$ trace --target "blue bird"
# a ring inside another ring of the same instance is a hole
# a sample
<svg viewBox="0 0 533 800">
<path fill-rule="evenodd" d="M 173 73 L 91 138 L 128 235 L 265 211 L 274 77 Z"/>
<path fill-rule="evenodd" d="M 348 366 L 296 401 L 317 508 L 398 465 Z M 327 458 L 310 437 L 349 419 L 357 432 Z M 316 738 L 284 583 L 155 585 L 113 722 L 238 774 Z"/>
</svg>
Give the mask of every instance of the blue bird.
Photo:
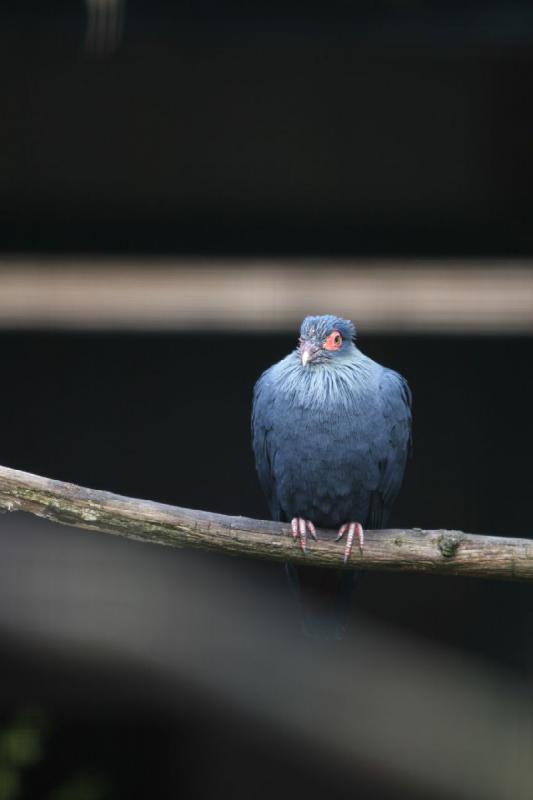
<svg viewBox="0 0 533 800">
<path fill-rule="evenodd" d="M 252 436 L 257 472 L 274 520 L 290 522 L 293 537 L 306 553 L 309 537 L 316 539 L 316 527 L 338 529 L 337 541 L 345 536 L 344 563 L 349 562 L 355 535 L 362 551 L 364 544 L 364 528 L 377 529 L 385 527 L 393 503 L 400 489 L 411 444 L 411 394 L 407 383 L 402 376 L 365 356 L 355 344 L 355 328 L 352 322 L 332 315 L 306 317 L 302 323 L 298 347 L 282 360 L 265 371 L 255 385 L 252 415 Z M 351 570 L 295 569 L 288 565 L 289 577 L 301 600 L 304 628 L 309 635 L 339 638 L 344 632 L 354 574 Z"/>
</svg>

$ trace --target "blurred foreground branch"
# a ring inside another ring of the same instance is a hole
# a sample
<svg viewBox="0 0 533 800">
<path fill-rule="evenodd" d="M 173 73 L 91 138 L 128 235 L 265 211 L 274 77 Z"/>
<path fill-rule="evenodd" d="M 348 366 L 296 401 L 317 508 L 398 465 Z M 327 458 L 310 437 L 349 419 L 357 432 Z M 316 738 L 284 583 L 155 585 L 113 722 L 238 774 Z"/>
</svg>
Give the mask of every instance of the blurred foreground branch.
<svg viewBox="0 0 533 800">
<path fill-rule="evenodd" d="M 291 537 L 289 525 L 187 509 L 90 489 L 0 466 L 0 509 L 8 511 L 25 511 L 66 525 L 119 535 L 130 539 L 176 547 L 187 547 L 212 550 L 238 556 L 303 563 L 309 565 L 342 568 L 344 547 L 334 543 L 335 531 L 319 531 L 319 542 L 312 542 L 305 557 Z M 533 541 L 519 539 L 467 534 L 459 531 L 408 529 L 366 531 L 364 554 L 354 547 L 348 566 L 369 569 L 442 573 L 517 580 L 533 580 Z"/>
</svg>

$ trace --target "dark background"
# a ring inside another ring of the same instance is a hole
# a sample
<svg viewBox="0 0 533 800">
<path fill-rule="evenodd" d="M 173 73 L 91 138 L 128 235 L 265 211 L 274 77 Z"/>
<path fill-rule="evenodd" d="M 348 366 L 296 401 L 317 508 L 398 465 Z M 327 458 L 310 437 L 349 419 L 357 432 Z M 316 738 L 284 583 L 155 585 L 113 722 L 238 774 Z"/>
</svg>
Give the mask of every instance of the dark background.
<svg viewBox="0 0 533 800">
<path fill-rule="evenodd" d="M 0 13 L 0 247 L 4 253 L 112 253 L 360 255 L 530 256 L 533 251 L 532 139 L 533 17 L 527 3 L 328 3 L 324 5 L 201 3 L 129 3 L 123 41 L 114 54 L 99 58 L 82 50 L 85 20 L 82 3 L 6 3 Z M 249 435 L 250 392 L 260 372 L 295 346 L 296 330 L 285 335 L 177 334 L 87 334 L 2 332 L 1 462 L 8 466 L 129 495 L 215 511 L 263 517 L 268 513 L 255 478 Z M 115 669 L 97 664 L 91 651 L 76 660 L 48 652 L 37 635 L 24 639 L 0 630 L 3 730 L 27 724 L 43 739 L 41 756 L 21 768 L 19 792 L 0 796 L 64 800 L 147 797 L 157 784 L 157 796 L 343 796 L 349 784 L 345 772 L 326 759 L 309 766 L 298 759 L 298 743 L 277 740 L 276 730 L 251 728 L 247 720 L 194 694 L 177 714 L 125 658 Z M 533 378 L 531 337 L 369 336 L 360 331 L 360 345 L 367 354 L 406 375 L 414 394 L 414 453 L 392 523 L 526 537 L 530 535 Z M 354 615 L 476 658 L 518 680 L 532 680 L 531 593 L 527 586 L 489 581 L 372 573 L 365 576 L 358 590 Z M 357 784 L 360 798 L 418 796 L 367 765 L 359 765 Z M 279 592 L 286 591 L 278 566 L 238 563 L 243 575 L 253 570 Z M 70 775 L 80 773 L 78 790 L 56 795 Z"/>
<path fill-rule="evenodd" d="M 0 66 L 3 78 L 0 136 L 0 232 L 5 249 L 226 252 L 507 254 L 532 252 L 531 230 L 533 161 L 531 142 L 533 63 L 533 13 L 528 2 L 398 3 L 388 1 L 368 3 L 128 3 L 123 40 L 113 56 L 98 58 L 83 50 L 86 19 L 82 3 L 6 3 L 0 13 Z"/>
</svg>

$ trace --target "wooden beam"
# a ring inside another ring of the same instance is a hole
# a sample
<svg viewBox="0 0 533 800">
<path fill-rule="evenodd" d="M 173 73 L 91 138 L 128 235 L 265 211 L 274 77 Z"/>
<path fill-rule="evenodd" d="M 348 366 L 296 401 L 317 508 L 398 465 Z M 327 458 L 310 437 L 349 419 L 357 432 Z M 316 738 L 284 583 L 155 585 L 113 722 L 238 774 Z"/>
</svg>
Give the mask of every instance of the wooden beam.
<svg viewBox="0 0 533 800">
<path fill-rule="evenodd" d="M 303 317 L 310 313 L 335 313 L 353 319 L 361 331 L 408 333 L 533 333 L 533 262 L 516 260 L 345 260 L 332 259 L 216 260 L 157 258 L 119 259 L 76 257 L 54 259 L 4 258 L 0 260 L 0 328 L 15 329 L 191 331 L 206 330 L 296 332 Z"/>
</svg>

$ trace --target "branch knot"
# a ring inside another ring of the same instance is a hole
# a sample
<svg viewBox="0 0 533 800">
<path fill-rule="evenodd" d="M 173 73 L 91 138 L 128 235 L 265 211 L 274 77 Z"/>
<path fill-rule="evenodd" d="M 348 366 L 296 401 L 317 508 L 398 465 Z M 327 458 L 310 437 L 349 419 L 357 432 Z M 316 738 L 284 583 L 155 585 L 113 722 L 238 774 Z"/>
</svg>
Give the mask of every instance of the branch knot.
<svg viewBox="0 0 533 800">
<path fill-rule="evenodd" d="M 438 547 L 443 557 L 448 558 L 453 558 L 456 554 L 464 538 L 462 534 L 452 531 L 446 531 L 439 536 L 438 543 Z"/>
</svg>

